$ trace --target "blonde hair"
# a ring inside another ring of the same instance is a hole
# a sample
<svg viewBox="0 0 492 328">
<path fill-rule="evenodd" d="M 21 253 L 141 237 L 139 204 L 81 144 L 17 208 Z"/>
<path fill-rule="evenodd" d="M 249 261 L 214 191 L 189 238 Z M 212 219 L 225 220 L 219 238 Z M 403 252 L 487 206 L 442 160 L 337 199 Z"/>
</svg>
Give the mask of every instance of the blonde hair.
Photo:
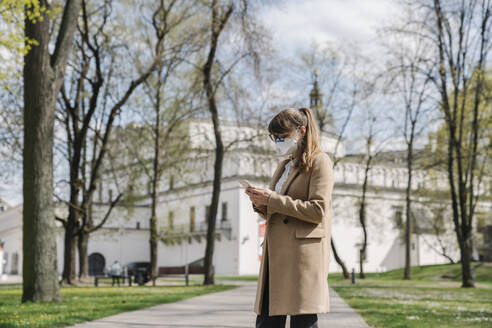
<svg viewBox="0 0 492 328">
<path fill-rule="evenodd" d="M 299 167 L 300 171 L 307 172 L 311 168 L 315 156 L 321 151 L 319 139 L 319 128 L 317 122 L 311 109 L 307 107 L 302 107 L 298 109 L 292 108 L 286 108 L 273 117 L 268 126 L 269 133 L 278 136 L 288 135 L 299 126 L 305 126 L 306 132 L 297 150 L 293 155 L 295 159 L 294 166 Z"/>
</svg>

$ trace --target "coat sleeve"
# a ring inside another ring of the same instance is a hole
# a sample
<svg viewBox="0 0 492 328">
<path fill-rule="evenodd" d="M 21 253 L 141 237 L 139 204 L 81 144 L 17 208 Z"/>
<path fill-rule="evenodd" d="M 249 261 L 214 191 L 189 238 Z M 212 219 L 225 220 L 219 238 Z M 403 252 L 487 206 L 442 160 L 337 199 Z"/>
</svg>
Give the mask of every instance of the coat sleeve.
<svg viewBox="0 0 492 328">
<path fill-rule="evenodd" d="M 304 221 L 317 224 L 321 223 L 326 212 L 331 203 L 333 184 L 333 167 L 331 159 L 326 153 L 323 153 L 317 157 L 313 164 L 312 171 L 309 182 L 309 193 L 308 200 L 294 199 L 289 195 L 283 195 L 274 191 L 273 190 L 268 199 L 267 211 L 269 214 L 275 212 L 294 217 Z"/>
<path fill-rule="evenodd" d="M 252 203 L 252 206 L 255 212 L 257 212 L 262 218 L 266 220 L 266 205 L 263 205 L 258 207 L 253 204 L 255 203 Z"/>
</svg>

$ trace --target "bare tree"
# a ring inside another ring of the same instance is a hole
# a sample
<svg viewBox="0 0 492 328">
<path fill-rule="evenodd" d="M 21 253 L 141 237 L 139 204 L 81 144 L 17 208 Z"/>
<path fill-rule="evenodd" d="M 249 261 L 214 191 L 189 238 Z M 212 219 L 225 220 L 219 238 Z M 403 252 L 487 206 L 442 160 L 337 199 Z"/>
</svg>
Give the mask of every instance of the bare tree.
<svg viewBox="0 0 492 328">
<path fill-rule="evenodd" d="M 158 192 L 162 175 L 170 165 L 174 161 L 185 153 L 185 148 L 177 146 L 177 142 L 171 142 L 172 139 L 177 140 L 177 133 L 183 121 L 193 113 L 187 101 L 194 95 L 188 92 L 184 95 L 176 94 L 173 103 L 168 103 L 171 97 L 165 91 L 172 92 L 167 84 L 171 76 L 176 73 L 177 67 L 184 62 L 183 58 L 187 57 L 198 49 L 193 44 L 196 32 L 184 33 L 187 29 L 185 25 L 189 25 L 188 21 L 198 14 L 191 9 L 196 6 L 196 2 L 174 1 L 165 4 L 163 0 L 157 12 L 164 28 L 160 29 L 155 23 L 153 24 L 155 32 L 163 36 L 166 52 L 154 75 L 145 84 L 145 91 L 154 111 L 154 118 L 151 123 L 152 130 L 151 137 L 153 144 L 153 153 L 152 164 L 150 169 L 143 165 L 151 186 L 150 194 L 151 198 L 150 229 L 150 253 L 151 275 L 153 283 L 158 274 L 157 269 L 158 245 L 160 234 L 157 228 L 157 206 L 159 198 Z M 179 28 L 181 37 L 177 38 L 173 36 Z M 145 162 L 139 159 L 140 164 Z"/>
<path fill-rule="evenodd" d="M 259 27 L 260 25 L 255 16 L 255 2 L 246 0 L 236 1 L 209 0 L 203 3 L 210 16 L 209 20 L 205 23 L 208 43 L 208 49 L 204 63 L 198 65 L 202 73 L 203 89 L 213 124 L 216 147 L 214 169 L 213 189 L 209 215 L 207 219 L 207 243 L 204 262 L 205 270 L 204 285 L 214 284 L 214 275 L 212 262 L 215 242 L 215 229 L 222 173 L 222 166 L 224 155 L 224 146 L 221 133 L 220 122 L 220 115 L 217 104 L 216 93 L 222 83 L 224 78 L 233 69 L 236 64 L 244 58 L 252 58 L 256 74 L 259 74 L 260 54 L 257 46 L 262 43 L 262 35 Z M 227 67 L 223 67 L 218 58 L 217 53 L 220 48 L 219 39 L 224 33 L 227 26 L 239 30 L 238 36 L 241 36 L 241 52 Z"/>
<path fill-rule="evenodd" d="M 62 222 L 65 229 L 64 267 L 61 284 L 74 284 L 73 278 L 75 277 L 74 266 L 77 238 L 81 238 L 80 246 L 82 267 L 81 278 L 87 276 L 86 249 L 88 235 L 102 227 L 109 217 L 111 211 L 122 195 L 110 200 L 108 210 L 101 221 L 96 226 L 89 223 L 92 203 L 95 190 L 100 179 L 102 165 L 108 150 L 108 143 L 116 119 L 122 111 L 124 106 L 137 87 L 144 82 L 159 65 L 163 50 L 163 36 L 158 33 L 154 41 L 156 52 L 151 58 L 149 63 L 141 71 L 127 86 L 114 86 L 111 79 L 114 72 L 114 56 L 110 53 L 117 46 L 111 42 L 109 21 L 112 17 L 112 0 L 107 0 L 98 6 L 86 0 L 82 0 L 82 19 L 78 27 L 79 37 L 77 47 L 80 60 L 80 67 L 73 67 L 78 75 L 70 94 L 63 88 L 60 95 L 60 102 L 66 114 L 61 120 L 65 123 L 67 129 L 68 151 L 68 158 L 70 166 L 70 192 L 67 218 L 57 218 Z M 91 149 L 90 169 L 87 176 L 83 175 L 85 168 L 83 158 L 84 146 L 88 146 L 87 135 L 92 123 L 94 133 L 94 143 Z M 82 92 L 86 90 L 86 83 L 90 89 L 90 96 L 84 97 Z M 159 19 L 156 9 L 153 16 L 157 25 L 162 23 Z M 125 91 L 119 96 L 112 89 L 120 88 Z M 98 112 L 103 119 L 97 117 Z"/>
<path fill-rule="evenodd" d="M 419 13 L 404 32 L 417 34 L 431 42 L 433 53 L 428 59 L 439 69 L 430 78 L 439 95 L 439 107 L 443 113 L 447 137 L 447 170 L 449 183 L 454 226 L 461 254 L 462 280 L 462 287 L 475 287 L 471 268 L 472 254 L 472 228 L 475 209 L 480 193 L 480 178 L 477 172 L 481 172 L 487 160 L 487 156 L 480 156 L 479 143 L 487 122 L 481 117 L 479 109 L 487 99 L 484 88 L 484 76 L 491 44 L 491 23 L 490 18 L 492 5 L 490 0 L 445 2 L 438 0 L 416 0 L 408 3 L 409 7 Z M 469 120 L 465 120 L 467 108 L 472 108 Z M 470 124 L 472 129 L 466 129 Z"/>
<path fill-rule="evenodd" d="M 310 49 L 301 53 L 301 64 L 293 64 L 295 77 L 301 81 L 305 72 L 309 72 L 311 82 L 314 78 L 313 88 L 310 93 L 310 107 L 314 112 L 320 126 L 320 130 L 332 135 L 336 138 L 333 155 L 334 168 L 344 159 L 340 154 L 340 148 L 348 127 L 353 117 L 354 112 L 370 95 L 373 89 L 372 83 L 368 83 L 363 67 L 364 59 L 354 44 L 339 46 L 329 43 L 322 46 L 314 42 Z M 335 245 L 335 235 L 331 239 L 331 246 L 335 260 L 340 265 L 345 279 L 350 279 L 350 274 Z M 335 128 L 335 116 L 341 122 L 339 127 Z"/>
<path fill-rule="evenodd" d="M 365 275 L 363 268 L 363 264 L 366 258 L 366 253 L 368 237 L 367 224 L 368 217 L 367 212 L 368 203 L 367 200 L 367 195 L 370 185 L 370 172 L 374 165 L 374 162 L 383 151 L 387 141 L 392 136 L 384 134 L 383 124 L 385 119 L 382 112 L 376 112 L 372 107 L 375 105 L 369 97 L 365 103 L 365 108 L 363 112 L 360 116 L 362 120 L 361 136 L 365 146 L 365 153 L 355 156 L 361 157 L 364 167 L 363 176 L 363 180 L 361 188 L 361 197 L 357 200 L 359 222 L 363 232 L 363 237 L 359 251 L 359 277 L 363 279 Z"/>
<path fill-rule="evenodd" d="M 398 130 L 397 134 L 403 136 L 407 151 L 406 161 L 407 167 L 407 184 L 405 192 L 406 209 L 405 242 L 405 266 L 403 279 L 410 280 L 411 260 L 410 253 L 412 226 L 411 212 L 412 196 L 412 181 L 414 168 L 415 154 L 414 150 L 416 139 L 420 138 L 424 129 L 429 127 L 429 111 L 433 109 L 433 99 L 430 86 L 431 82 L 429 77 L 433 75 L 434 67 L 426 60 L 428 53 L 428 41 L 412 36 L 403 37 L 398 34 L 399 26 L 394 26 L 383 29 L 380 37 L 387 51 L 387 66 L 384 73 L 387 80 L 384 87 L 386 95 L 395 98 L 395 103 L 401 104 L 403 110 L 397 110 L 391 113 L 391 119 Z"/>
</svg>

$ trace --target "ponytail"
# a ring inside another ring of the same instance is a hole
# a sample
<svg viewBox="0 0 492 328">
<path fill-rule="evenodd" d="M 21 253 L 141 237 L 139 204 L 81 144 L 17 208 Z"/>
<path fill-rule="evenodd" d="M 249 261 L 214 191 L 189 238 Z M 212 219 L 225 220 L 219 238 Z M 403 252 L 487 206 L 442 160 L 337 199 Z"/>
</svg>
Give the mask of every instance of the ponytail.
<svg viewBox="0 0 492 328">
<path fill-rule="evenodd" d="M 303 171 L 307 171 L 312 165 L 315 156 L 321 151 L 319 139 L 319 128 L 317 122 L 311 109 L 307 107 L 302 107 L 297 110 L 302 114 L 303 124 L 306 128 L 306 132 L 302 140 L 299 152 L 297 161 L 299 166 Z"/>
</svg>

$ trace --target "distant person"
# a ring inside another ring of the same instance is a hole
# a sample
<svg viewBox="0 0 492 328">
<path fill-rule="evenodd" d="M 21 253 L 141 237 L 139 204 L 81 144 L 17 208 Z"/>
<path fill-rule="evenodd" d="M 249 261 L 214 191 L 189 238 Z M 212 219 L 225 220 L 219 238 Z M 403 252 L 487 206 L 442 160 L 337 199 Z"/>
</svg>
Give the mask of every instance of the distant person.
<svg viewBox="0 0 492 328">
<path fill-rule="evenodd" d="M 333 165 L 329 155 L 320 149 L 319 128 L 311 108 L 303 107 L 299 109 L 291 108 L 285 109 L 272 118 L 268 126 L 271 140 L 275 143 L 277 154 L 283 158 L 270 181 L 269 188 L 247 187 L 245 192 L 250 198 L 254 209 L 266 222 L 266 227 L 254 309 L 256 315 L 256 328 L 275 327 L 285 327 L 286 316 L 290 315 L 291 328 L 318 328 L 318 313 L 330 312 L 329 290 L 327 277 L 330 258 L 330 247 L 332 211 Z"/>
<path fill-rule="evenodd" d="M 112 286 L 114 286 L 115 282 L 116 279 L 118 286 L 120 286 L 120 280 L 122 268 L 117 260 L 110 266 L 109 271 L 109 273 L 112 278 Z"/>
</svg>

